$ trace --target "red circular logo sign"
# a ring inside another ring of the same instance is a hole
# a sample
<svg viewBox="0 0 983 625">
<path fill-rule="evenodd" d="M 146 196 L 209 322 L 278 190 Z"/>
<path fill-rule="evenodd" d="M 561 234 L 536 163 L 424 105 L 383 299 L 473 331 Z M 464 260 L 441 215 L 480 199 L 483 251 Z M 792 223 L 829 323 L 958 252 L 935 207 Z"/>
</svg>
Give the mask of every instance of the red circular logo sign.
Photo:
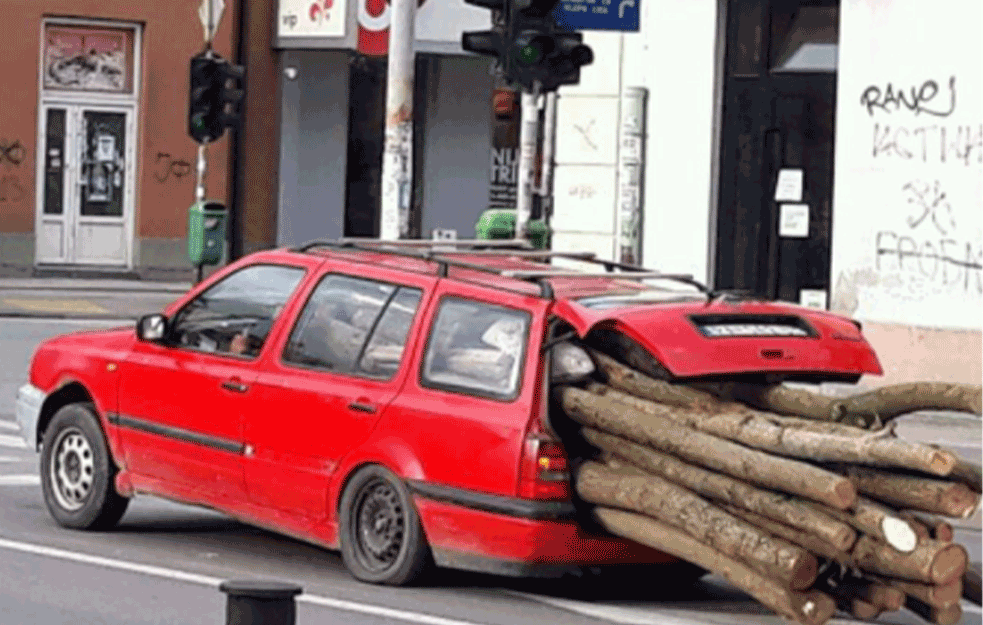
<svg viewBox="0 0 983 625">
<path fill-rule="evenodd" d="M 391 14 L 391 6 L 387 0 L 357 0 L 358 4 L 357 18 L 358 32 L 357 50 L 365 55 L 380 56 L 386 55 L 388 51 L 389 29 Z M 418 9 L 424 4 L 425 0 L 417 0 Z"/>
</svg>

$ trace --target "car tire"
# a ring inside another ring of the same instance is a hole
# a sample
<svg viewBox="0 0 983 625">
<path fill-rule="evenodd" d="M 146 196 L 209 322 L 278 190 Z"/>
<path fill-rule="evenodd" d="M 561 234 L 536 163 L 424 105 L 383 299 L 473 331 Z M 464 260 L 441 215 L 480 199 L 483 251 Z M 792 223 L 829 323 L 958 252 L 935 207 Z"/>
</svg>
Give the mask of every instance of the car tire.
<svg viewBox="0 0 983 625">
<path fill-rule="evenodd" d="M 40 474 L 44 501 L 52 517 L 62 526 L 75 529 L 109 529 L 117 523 L 126 510 L 129 500 L 116 492 L 114 482 L 117 469 L 109 453 L 105 438 L 93 405 L 88 403 L 77 403 L 64 406 L 56 412 L 44 435 L 40 464 Z"/>
<path fill-rule="evenodd" d="M 385 585 L 400 586 L 418 582 L 432 566 L 432 558 L 418 514 L 405 484 L 392 472 L 378 465 L 369 465 L 357 471 L 349 481 L 342 495 L 339 508 L 339 531 L 343 564 L 354 577 L 365 582 Z"/>
</svg>

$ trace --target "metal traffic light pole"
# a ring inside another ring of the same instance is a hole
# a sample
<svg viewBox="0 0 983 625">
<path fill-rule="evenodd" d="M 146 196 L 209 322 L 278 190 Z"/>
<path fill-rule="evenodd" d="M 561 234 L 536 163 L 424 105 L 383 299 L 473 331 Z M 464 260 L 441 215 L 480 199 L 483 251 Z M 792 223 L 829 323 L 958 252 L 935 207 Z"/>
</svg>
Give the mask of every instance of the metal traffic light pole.
<svg viewBox="0 0 983 625">
<path fill-rule="evenodd" d="M 399 239 L 409 237 L 409 229 L 413 175 L 412 169 L 413 141 L 414 47 L 414 27 L 416 0 L 393 0 L 389 38 L 384 154 L 382 172 L 380 239 Z"/>
<path fill-rule="evenodd" d="M 516 219 L 514 237 L 518 239 L 526 239 L 528 234 L 528 225 L 531 218 L 536 157 L 538 144 L 539 120 L 539 112 L 538 101 L 541 87 L 539 81 L 535 81 L 531 90 L 524 89 L 521 95 L 520 142 L 517 183 L 516 212 Z"/>
</svg>

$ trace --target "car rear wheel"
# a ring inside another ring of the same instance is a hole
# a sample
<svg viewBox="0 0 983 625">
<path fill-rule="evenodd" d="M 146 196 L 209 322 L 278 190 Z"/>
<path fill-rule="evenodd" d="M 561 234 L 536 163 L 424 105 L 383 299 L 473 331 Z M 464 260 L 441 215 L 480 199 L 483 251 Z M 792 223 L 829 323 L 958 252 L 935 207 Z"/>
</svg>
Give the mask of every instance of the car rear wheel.
<svg viewBox="0 0 983 625">
<path fill-rule="evenodd" d="M 87 403 L 77 403 L 64 406 L 58 410 L 44 434 L 40 465 L 41 481 L 44 500 L 51 515 L 62 526 L 77 529 L 106 529 L 115 525 L 124 513 L 129 501 L 116 492 L 113 483 L 117 470 L 109 453 L 94 407 Z"/>
<path fill-rule="evenodd" d="M 397 586 L 409 584 L 419 580 L 432 564 L 431 556 L 417 512 L 408 491 L 402 481 L 390 471 L 378 465 L 370 465 L 357 471 L 344 490 L 340 505 L 340 530 L 342 558 L 346 567 L 355 578 L 366 582 Z"/>
</svg>

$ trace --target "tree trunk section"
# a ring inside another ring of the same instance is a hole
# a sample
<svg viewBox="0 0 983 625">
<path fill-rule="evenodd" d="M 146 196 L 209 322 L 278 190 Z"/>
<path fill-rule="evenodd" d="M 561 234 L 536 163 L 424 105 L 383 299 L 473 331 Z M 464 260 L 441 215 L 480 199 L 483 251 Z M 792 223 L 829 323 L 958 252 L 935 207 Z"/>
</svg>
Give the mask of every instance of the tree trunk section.
<svg viewBox="0 0 983 625">
<path fill-rule="evenodd" d="M 572 387 L 566 387 L 559 390 L 562 405 L 566 413 L 580 423 L 645 444 L 688 461 L 770 489 L 791 493 L 825 503 L 835 508 L 846 509 L 855 503 L 856 491 L 850 481 L 838 475 L 803 462 L 778 457 L 679 425 L 671 420 L 654 416 L 621 403 Z"/>
<path fill-rule="evenodd" d="M 804 390 L 788 388 L 781 385 L 768 386 L 737 383 L 716 384 L 720 396 L 730 400 L 745 403 L 765 411 L 774 412 L 784 415 L 801 417 L 825 421 L 835 421 L 837 400 Z"/>
<path fill-rule="evenodd" d="M 802 593 L 791 591 L 775 581 L 763 576 L 743 563 L 727 556 L 671 526 L 648 517 L 633 513 L 607 508 L 598 508 L 593 512 L 598 521 L 613 533 L 687 560 L 710 571 L 717 573 L 767 607 L 782 615 L 805 625 L 823 625 L 834 613 L 835 605 L 832 599 L 823 593 L 815 592 Z"/>
<path fill-rule="evenodd" d="M 856 395 L 840 401 L 837 410 L 845 414 L 866 414 L 875 413 L 884 421 L 906 413 L 922 410 L 948 410 L 971 413 L 978 415 L 983 414 L 983 402 L 981 402 L 981 385 L 975 385 L 934 382 L 918 382 L 886 386 L 867 393 Z"/>
<path fill-rule="evenodd" d="M 861 497 L 851 511 L 842 511 L 814 504 L 818 511 L 848 524 L 862 532 L 885 542 L 892 547 L 904 553 L 912 552 L 918 543 L 918 535 L 909 522 L 901 518 L 892 510 L 881 504 Z"/>
<path fill-rule="evenodd" d="M 588 389 L 603 397 L 655 416 L 676 421 L 703 432 L 776 454 L 815 461 L 844 462 L 920 470 L 942 476 L 948 475 L 957 464 L 958 458 L 950 452 L 931 446 L 892 438 L 890 432 L 884 431 L 863 436 L 837 434 L 832 428 L 838 424 L 827 424 L 825 429 L 800 427 L 796 421 L 788 422 L 784 418 L 730 406 L 720 408 L 714 413 L 709 413 L 704 409 L 674 407 L 595 384 Z M 837 426 L 842 431 L 850 426 Z"/>
<path fill-rule="evenodd" d="M 883 578 L 885 582 L 909 596 L 913 597 L 930 606 L 940 608 L 959 603 L 963 593 L 963 583 L 961 578 L 957 578 L 944 585 L 925 584 L 906 580 Z"/>
<path fill-rule="evenodd" d="M 869 536 L 863 535 L 858 540 L 853 549 L 852 555 L 858 567 L 876 574 L 929 584 L 942 585 L 962 576 L 966 569 L 968 557 L 965 548 L 953 543 L 943 543 L 933 540 L 923 541 L 910 553 L 902 553 Z"/>
<path fill-rule="evenodd" d="M 595 350 L 590 351 L 606 377 L 610 386 L 639 397 L 674 406 L 700 408 L 707 410 L 719 407 L 722 402 L 711 394 L 688 386 L 673 384 L 652 378 L 621 363 L 609 356 Z"/>
<path fill-rule="evenodd" d="M 835 549 L 830 543 L 819 537 L 733 505 L 725 504 L 724 509 L 731 514 L 776 536 L 784 539 L 805 549 L 810 552 L 831 560 L 850 566 L 854 565 L 852 555 L 848 552 Z"/>
<path fill-rule="evenodd" d="M 587 441 L 596 447 L 666 479 L 707 497 L 742 507 L 816 536 L 828 542 L 836 549 L 842 551 L 848 550 L 856 540 L 857 534 L 849 525 L 817 510 L 811 503 L 790 498 L 786 495 L 758 488 L 729 476 L 686 463 L 674 457 L 619 437 L 589 428 L 584 428 L 581 433 Z"/>
<path fill-rule="evenodd" d="M 818 564 L 814 556 L 792 544 L 774 539 L 759 529 L 737 519 L 687 490 L 654 475 L 640 475 L 641 471 L 607 466 L 588 461 L 579 470 L 575 481 L 578 494 L 586 501 L 606 506 L 625 508 L 657 518 L 680 528 L 698 540 L 713 547 L 728 556 L 744 562 L 767 577 L 780 580 L 794 590 L 807 589 L 816 579 Z"/>
<path fill-rule="evenodd" d="M 975 512 L 980 502 L 980 494 L 972 492 L 964 483 L 904 475 L 854 466 L 846 468 L 846 473 L 859 491 L 874 498 L 901 508 L 909 509 L 960 518 L 967 518 Z"/>
</svg>

